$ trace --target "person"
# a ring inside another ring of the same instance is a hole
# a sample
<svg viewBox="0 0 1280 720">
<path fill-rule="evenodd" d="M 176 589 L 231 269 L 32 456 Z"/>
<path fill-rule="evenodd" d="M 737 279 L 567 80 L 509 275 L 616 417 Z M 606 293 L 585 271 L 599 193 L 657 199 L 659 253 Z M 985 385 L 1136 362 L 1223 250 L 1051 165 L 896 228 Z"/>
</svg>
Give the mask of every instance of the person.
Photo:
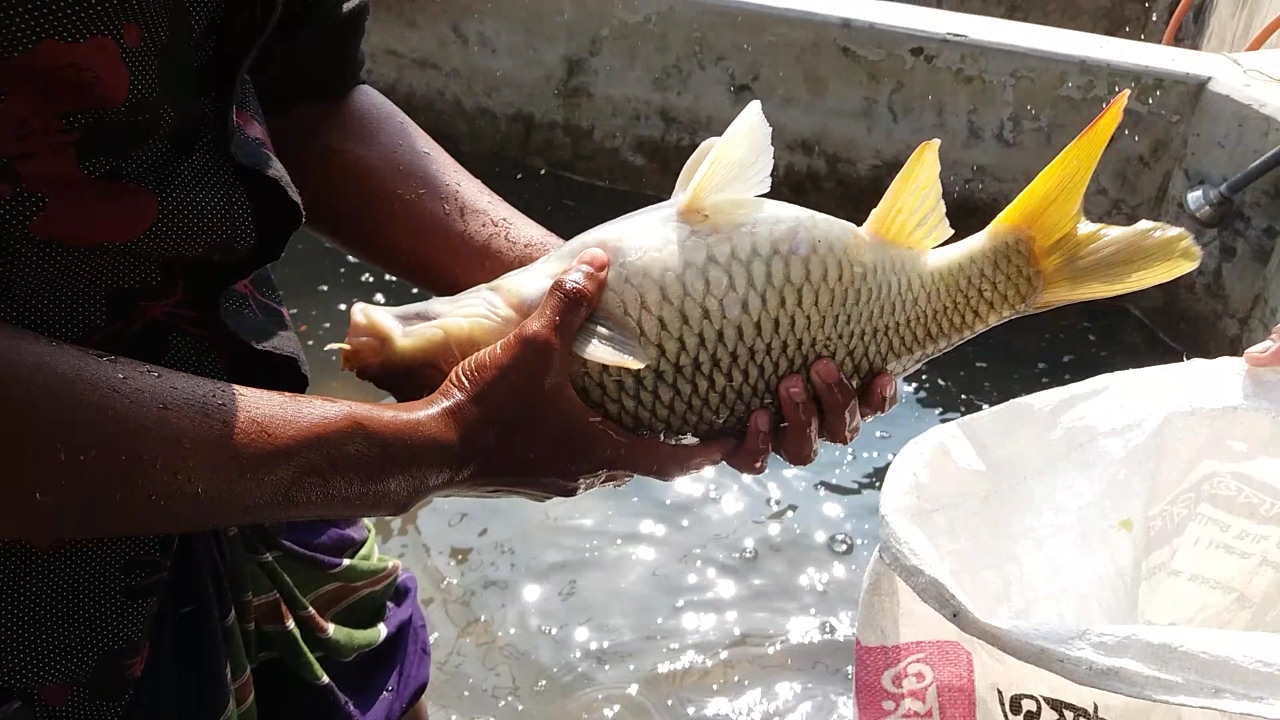
<svg viewBox="0 0 1280 720">
<path fill-rule="evenodd" d="M 856 437 L 861 419 L 892 407 L 897 391 L 893 377 L 873 377 L 857 393 L 828 358 L 779 384 L 782 424 L 758 410 L 745 437 L 681 447 L 625 435 L 593 418 L 564 380 L 569 339 L 594 306 L 607 277 L 607 257 L 589 252 L 553 286 L 541 308 L 508 338 L 463 363 L 439 387 L 395 403 L 364 403 L 307 395 L 307 365 L 269 268 L 304 221 L 329 241 L 396 276 L 437 293 L 454 293 L 534 260 L 562 241 L 485 188 L 391 102 L 362 81 L 367 0 L 100 0 L 90 3 L 32 0 L 0 5 L 0 402 L 8 461 L 0 501 L 7 511 L 0 544 L 0 716 L 52 718 L 342 718 L 372 720 L 423 717 L 431 651 L 414 577 L 379 551 L 366 518 L 404 513 L 429 496 L 499 491 L 564 497 L 629 473 L 669 479 L 714 462 L 759 474 L 772 451 L 799 466 L 813 461 L 820 438 L 844 444 Z"/>
<path fill-rule="evenodd" d="M 1243 353 L 1243 358 L 1248 365 L 1255 367 L 1280 367 L 1280 325 L 1276 325 L 1271 331 L 1269 337 L 1246 349 Z"/>
</svg>

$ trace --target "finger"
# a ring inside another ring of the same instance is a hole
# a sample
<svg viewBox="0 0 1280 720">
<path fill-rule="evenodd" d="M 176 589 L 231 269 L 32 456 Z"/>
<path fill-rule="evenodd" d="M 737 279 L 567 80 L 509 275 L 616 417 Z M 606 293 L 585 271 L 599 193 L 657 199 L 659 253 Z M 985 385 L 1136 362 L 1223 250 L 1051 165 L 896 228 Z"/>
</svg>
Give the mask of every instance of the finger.
<svg viewBox="0 0 1280 720">
<path fill-rule="evenodd" d="M 817 407 L 802 377 L 797 374 L 784 378 L 779 385 L 779 393 L 785 426 L 779 429 L 780 437 L 776 445 L 778 455 L 794 466 L 803 466 L 813 462 L 818 452 L 818 416 Z"/>
<path fill-rule="evenodd" d="M 557 338 L 563 347 L 570 345 L 588 316 L 594 311 L 605 285 L 609 260 L 604 251 L 597 248 L 590 248 L 579 255 L 571 267 L 554 280 L 539 308 L 530 319 L 533 325 Z"/>
<path fill-rule="evenodd" d="M 1273 367 L 1280 366 L 1280 326 L 1276 327 L 1268 338 L 1244 351 L 1243 356 L 1248 365 L 1256 367 Z"/>
<path fill-rule="evenodd" d="M 724 461 L 730 468 L 747 475 L 758 475 L 763 473 L 767 467 L 769 457 L 772 451 L 773 420 L 771 410 L 759 409 L 752 414 L 749 420 L 747 433 L 743 441 L 726 456 Z"/>
<path fill-rule="evenodd" d="M 866 420 L 889 411 L 897 404 L 899 396 L 897 380 L 890 374 L 882 374 L 875 377 L 863 387 L 859 395 L 858 402 L 862 419 Z"/>
<path fill-rule="evenodd" d="M 817 399 L 820 412 L 820 431 L 826 440 L 840 444 L 847 444 L 853 441 L 860 429 L 861 419 L 859 412 L 858 393 L 848 381 L 833 360 L 825 358 L 814 363 L 810 369 L 810 379 Z"/>
</svg>

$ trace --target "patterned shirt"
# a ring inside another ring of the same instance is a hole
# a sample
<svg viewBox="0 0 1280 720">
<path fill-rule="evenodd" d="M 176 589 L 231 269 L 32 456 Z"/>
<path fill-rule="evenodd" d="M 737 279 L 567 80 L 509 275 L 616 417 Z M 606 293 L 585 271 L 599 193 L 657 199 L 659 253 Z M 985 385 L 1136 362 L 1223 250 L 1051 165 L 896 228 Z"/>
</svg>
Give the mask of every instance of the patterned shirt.
<svg viewBox="0 0 1280 720">
<path fill-rule="evenodd" d="M 0 321 L 89 348 L 204 377 L 262 388 L 305 393 L 308 378 L 303 354 L 269 270 L 304 219 L 298 192 L 274 154 L 263 110 L 340 97 L 361 82 L 367 0 L 11 0 L 0 4 Z M 0 709 L 58 718 L 179 717 L 201 720 L 308 708 L 306 717 L 396 718 L 425 688 L 429 656 L 413 579 L 374 549 L 366 523 L 292 523 L 173 537 L 107 538 L 39 549 L 23 543 L 0 544 Z"/>
</svg>

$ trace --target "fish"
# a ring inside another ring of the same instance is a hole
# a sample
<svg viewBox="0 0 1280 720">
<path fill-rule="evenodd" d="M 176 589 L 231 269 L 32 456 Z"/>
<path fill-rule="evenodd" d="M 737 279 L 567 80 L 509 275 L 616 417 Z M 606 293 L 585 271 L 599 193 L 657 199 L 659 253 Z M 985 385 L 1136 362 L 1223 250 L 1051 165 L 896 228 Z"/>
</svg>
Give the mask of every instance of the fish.
<svg viewBox="0 0 1280 720">
<path fill-rule="evenodd" d="M 883 372 L 903 379 L 928 361 L 1003 322 L 1070 304 L 1124 295 L 1176 279 L 1198 268 L 1203 251 L 1187 228 L 1145 219 L 1126 227 L 1089 221 L 1083 214 L 1083 196 L 1122 118 L 1131 91 L 1123 90 L 982 231 L 955 241 L 944 203 L 938 138 L 923 142 L 914 150 L 862 225 L 790 203 L 762 197 L 770 191 L 774 161 L 771 127 L 757 98 L 748 103 L 720 135 L 704 140 L 685 162 L 669 198 L 591 228 L 534 262 L 460 293 L 396 307 L 353 303 L 346 340 L 327 347 L 342 350 L 342 368 L 374 383 L 396 372 L 447 371 L 507 335 L 536 310 L 554 281 L 586 248 L 602 248 L 611 259 L 605 288 L 573 344 L 572 386 L 585 404 L 604 419 L 634 434 L 688 443 L 742 433 L 753 409 L 776 408 L 777 383 L 822 357 L 832 357 L 849 379 L 862 383 Z"/>
</svg>

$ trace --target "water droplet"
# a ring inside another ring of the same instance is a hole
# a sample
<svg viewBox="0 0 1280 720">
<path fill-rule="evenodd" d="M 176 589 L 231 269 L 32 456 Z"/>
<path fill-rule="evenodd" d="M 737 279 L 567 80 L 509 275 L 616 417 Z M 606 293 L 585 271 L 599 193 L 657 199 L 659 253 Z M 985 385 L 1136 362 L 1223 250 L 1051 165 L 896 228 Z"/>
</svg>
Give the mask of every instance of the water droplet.
<svg viewBox="0 0 1280 720">
<path fill-rule="evenodd" d="M 383 293 L 377 291 L 372 297 L 372 302 L 381 305 L 386 303 L 386 299 Z"/>
<path fill-rule="evenodd" d="M 321 292 L 325 292 L 329 290 L 329 286 L 326 284 L 322 284 L 317 287 L 317 290 Z"/>
<path fill-rule="evenodd" d="M 875 433 L 875 437 L 883 439 L 892 437 L 891 436 L 890 432 L 882 430 L 877 430 Z"/>
<path fill-rule="evenodd" d="M 746 547 L 737 553 L 737 557 L 743 560 L 751 561 L 757 559 L 758 555 L 758 550 L 754 547 Z"/>
<path fill-rule="evenodd" d="M 851 555 L 854 545 L 853 539 L 846 533 L 836 533 L 829 537 L 826 544 L 829 549 L 839 555 Z"/>
</svg>

